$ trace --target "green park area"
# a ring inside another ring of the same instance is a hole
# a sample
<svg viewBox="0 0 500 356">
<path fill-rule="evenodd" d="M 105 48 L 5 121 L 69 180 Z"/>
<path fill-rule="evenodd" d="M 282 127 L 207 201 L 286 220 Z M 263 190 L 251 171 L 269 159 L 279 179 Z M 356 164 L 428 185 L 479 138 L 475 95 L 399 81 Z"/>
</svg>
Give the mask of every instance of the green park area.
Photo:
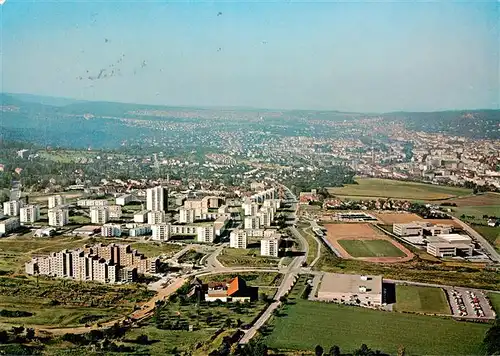
<svg viewBox="0 0 500 356">
<path fill-rule="evenodd" d="M 356 178 L 357 184 L 351 184 L 336 188 L 329 188 L 328 192 L 333 195 L 341 197 L 364 198 L 389 198 L 427 201 L 447 199 L 473 193 L 470 189 L 461 188 L 455 187 L 443 186 L 421 183 L 400 181 L 374 178 Z"/>
<path fill-rule="evenodd" d="M 400 312 L 411 312 L 429 314 L 439 314 L 446 315 L 450 314 L 450 310 L 444 291 L 440 288 L 426 287 L 406 285 L 396 285 L 396 303 L 393 310 Z"/>
<path fill-rule="evenodd" d="M 488 297 L 493 308 L 497 314 L 500 314 L 500 294 L 498 293 L 490 293 L 492 292 L 488 293 Z"/>
<path fill-rule="evenodd" d="M 400 345 L 405 347 L 407 355 L 465 355 L 482 354 L 482 343 L 484 336 L 490 325 L 476 323 L 460 322 L 449 318 L 378 311 L 356 307 L 344 306 L 332 303 L 316 302 L 301 299 L 297 299 L 293 303 L 285 305 L 265 329 L 264 336 L 264 341 L 269 347 L 277 349 L 308 350 L 313 350 L 317 344 L 321 345 L 327 350 L 334 345 L 338 345 L 343 352 L 351 352 L 362 344 L 366 344 L 372 349 L 395 355 Z"/>
<path fill-rule="evenodd" d="M 225 248 L 217 258 L 224 266 L 231 267 L 235 266 L 250 267 L 277 267 L 279 262 L 279 258 L 276 258 L 264 256 L 260 256 L 260 252 L 259 248 L 255 247 L 253 248 L 241 249 L 229 248 Z"/>
<path fill-rule="evenodd" d="M 384 240 L 357 240 L 343 239 L 338 241 L 341 246 L 353 257 L 404 257 L 405 255 L 401 250 L 388 241 Z"/>
</svg>

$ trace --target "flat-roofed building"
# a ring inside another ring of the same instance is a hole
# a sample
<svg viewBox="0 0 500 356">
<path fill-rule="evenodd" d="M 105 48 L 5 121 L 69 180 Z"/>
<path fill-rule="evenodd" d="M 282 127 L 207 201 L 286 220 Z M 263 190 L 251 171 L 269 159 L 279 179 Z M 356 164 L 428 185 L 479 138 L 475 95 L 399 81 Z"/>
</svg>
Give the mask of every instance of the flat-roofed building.
<svg viewBox="0 0 500 356">
<path fill-rule="evenodd" d="M 219 216 L 214 222 L 215 235 L 218 236 L 220 236 L 224 233 L 227 226 L 230 220 L 230 218 L 226 215 L 221 215 L 223 216 Z"/>
<path fill-rule="evenodd" d="M 159 224 L 151 225 L 152 239 L 152 240 L 157 241 L 168 241 L 170 238 L 170 228 L 169 224 L 163 223 Z"/>
<path fill-rule="evenodd" d="M 130 227 L 129 230 L 129 236 L 134 237 L 148 235 L 152 233 L 152 229 L 150 225 L 144 224 L 134 224 L 134 226 Z"/>
<path fill-rule="evenodd" d="M 108 205 L 110 203 L 105 199 L 81 199 L 77 201 L 77 206 L 84 207 L 103 207 Z"/>
<path fill-rule="evenodd" d="M 24 205 L 22 201 L 18 200 L 11 200 L 3 203 L 3 214 L 7 216 L 19 216 L 20 210 L 20 208 Z"/>
<path fill-rule="evenodd" d="M 147 223 L 148 219 L 148 210 L 144 210 L 134 213 L 134 217 L 133 219 L 135 223 Z"/>
<path fill-rule="evenodd" d="M 134 199 L 134 197 L 130 194 L 125 194 L 120 196 L 115 199 L 115 204 L 118 205 L 123 206 L 133 201 Z"/>
<path fill-rule="evenodd" d="M 440 257 L 471 256 L 473 253 L 474 246 L 470 237 L 466 235 L 454 234 L 439 234 L 441 235 L 431 236 L 427 238 L 427 244 L 426 249 L 428 253 L 436 257 Z"/>
<path fill-rule="evenodd" d="M 182 207 L 179 210 L 179 222 L 182 223 L 193 223 L 195 220 L 195 209 L 189 209 Z"/>
<path fill-rule="evenodd" d="M 104 224 L 101 229 L 101 236 L 106 237 L 120 237 L 122 233 L 121 225 L 117 224 Z"/>
<path fill-rule="evenodd" d="M 193 225 L 170 225 L 170 231 L 171 235 L 181 235 L 185 236 L 190 235 L 196 235 L 197 233 L 197 226 Z"/>
<path fill-rule="evenodd" d="M 215 233 L 213 224 L 208 226 L 201 226 L 197 227 L 197 241 L 200 242 L 207 243 L 211 243 L 213 242 L 215 238 Z"/>
<path fill-rule="evenodd" d="M 393 232 L 397 235 L 402 237 L 411 236 L 419 236 L 423 234 L 423 228 L 421 224 L 415 223 L 401 223 L 397 224 L 393 224 Z"/>
<path fill-rule="evenodd" d="M 93 206 L 90 209 L 91 224 L 104 224 L 108 222 L 109 220 L 109 211 L 107 206 Z"/>
<path fill-rule="evenodd" d="M 261 256 L 263 256 L 278 257 L 279 253 L 280 236 L 279 234 L 275 234 L 268 238 L 261 239 Z"/>
<path fill-rule="evenodd" d="M 317 299 L 325 301 L 330 301 L 342 303 L 356 304 L 369 307 L 376 307 L 382 305 L 382 276 L 370 276 L 347 274 L 329 273 L 325 273 L 322 278 Z"/>
<path fill-rule="evenodd" d="M 148 224 L 152 225 L 165 223 L 166 221 L 165 211 L 149 211 L 148 214 Z"/>
<path fill-rule="evenodd" d="M 49 226 L 53 226 L 60 227 L 67 225 L 69 222 L 69 212 L 68 208 L 64 207 L 54 207 L 56 208 L 49 209 L 48 212 L 48 222 Z"/>
<path fill-rule="evenodd" d="M 230 234 L 230 247 L 233 248 L 246 249 L 247 247 L 247 234 L 245 230 L 238 229 L 234 229 Z"/>
<path fill-rule="evenodd" d="M 119 205 L 110 205 L 106 208 L 108 208 L 109 214 L 109 218 L 113 220 L 114 219 L 120 219 L 122 216 L 122 207 Z"/>
<path fill-rule="evenodd" d="M 20 208 L 20 213 L 19 215 L 21 224 L 32 224 L 40 219 L 40 210 L 38 206 L 36 205 L 27 205 Z"/>
<path fill-rule="evenodd" d="M 53 195 L 55 196 L 50 196 L 48 199 L 48 208 L 51 209 L 65 204 L 65 199 L 63 196 L 59 195 Z"/>
<path fill-rule="evenodd" d="M 147 189 L 146 194 L 146 206 L 148 210 L 155 211 L 166 211 L 168 207 L 168 193 L 165 188 L 161 186 L 156 187 Z"/>
<path fill-rule="evenodd" d="M 18 228 L 20 227 L 20 221 L 18 217 L 11 217 L 7 219 L 0 221 L 0 236 L 3 236 L 9 233 L 14 231 Z"/>
<path fill-rule="evenodd" d="M 260 224 L 260 220 L 259 216 L 248 216 L 244 218 L 244 228 L 247 230 L 254 229 L 258 229 L 261 227 Z"/>
</svg>

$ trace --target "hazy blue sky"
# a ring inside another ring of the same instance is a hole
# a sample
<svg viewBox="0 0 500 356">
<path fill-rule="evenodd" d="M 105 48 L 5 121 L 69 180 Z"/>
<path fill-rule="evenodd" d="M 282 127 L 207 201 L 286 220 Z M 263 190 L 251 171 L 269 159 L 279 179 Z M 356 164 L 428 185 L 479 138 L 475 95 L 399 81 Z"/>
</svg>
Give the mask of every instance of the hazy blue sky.
<svg viewBox="0 0 500 356">
<path fill-rule="evenodd" d="M 82 99 L 177 105 L 244 106 L 279 108 L 333 109 L 356 111 L 426 110 L 465 108 L 499 108 L 499 46 L 499 3 L 474 1 L 458 3 L 371 2 L 355 3 L 312 2 L 240 2 L 235 0 L 223 2 L 73 1 L 34 1 L 8 0 L 0 9 L 2 18 L 2 91 L 70 97 Z M 93 81 L 77 80 L 78 76 L 96 76 L 101 68 L 108 68 L 124 54 L 120 76 Z M 141 68 L 144 59 L 147 65 Z"/>
</svg>

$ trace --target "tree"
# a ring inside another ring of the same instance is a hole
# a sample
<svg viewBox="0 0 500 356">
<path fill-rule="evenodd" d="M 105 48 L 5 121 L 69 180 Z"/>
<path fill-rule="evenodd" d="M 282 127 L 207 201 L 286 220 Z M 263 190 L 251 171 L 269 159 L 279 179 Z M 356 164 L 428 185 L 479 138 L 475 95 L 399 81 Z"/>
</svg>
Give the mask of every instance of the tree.
<svg viewBox="0 0 500 356">
<path fill-rule="evenodd" d="M 149 343 L 148 335 L 142 334 L 136 337 L 136 343 L 144 345 Z"/>
<path fill-rule="evenodd" d="M 353 355 L 356 356 L 373 356 L 374 354 L 374 353 L 366 344 L 362 344 L 360 348 L 354 351 Z"/>
<path fill-rule="evenodd" d="M 329 351 L 329 356 L 340 356 L 341 354 L 341 352 L 339 346 L 335 345 L 331 347 Z"/>
<path fill-rule="evenodd" d="M 322 356 L 324 351 L 322 347 L 319 345 L 318 344 L 315 348 L 315 356 Z"/>
<path fill-rule="evenodd" d="M 27 328 L 26 331 L 26 339 L 29 340 L 33 340 L 35 337 L 35 330 L 32 328 Z"/>
</svg>

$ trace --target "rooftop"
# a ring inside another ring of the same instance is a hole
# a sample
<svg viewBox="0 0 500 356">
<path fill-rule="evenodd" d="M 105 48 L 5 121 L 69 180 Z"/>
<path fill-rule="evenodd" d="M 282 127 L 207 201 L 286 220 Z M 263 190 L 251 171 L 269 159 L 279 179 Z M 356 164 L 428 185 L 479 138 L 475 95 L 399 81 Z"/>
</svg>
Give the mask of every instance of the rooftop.
<svg viewBox="0 0 500 356">
<path fill-rule="evenodd" d="M 366 287 L 367 291 L 366 293 L 377 294 L 382 293 L 382 276 L 365 276 L 349 274 L 325 273 L 322 279 L 320 287 L 320 292 L 327 293 L 351 293 L 356 294 L 360 293 L 360 287 Z"/>
</svg>

